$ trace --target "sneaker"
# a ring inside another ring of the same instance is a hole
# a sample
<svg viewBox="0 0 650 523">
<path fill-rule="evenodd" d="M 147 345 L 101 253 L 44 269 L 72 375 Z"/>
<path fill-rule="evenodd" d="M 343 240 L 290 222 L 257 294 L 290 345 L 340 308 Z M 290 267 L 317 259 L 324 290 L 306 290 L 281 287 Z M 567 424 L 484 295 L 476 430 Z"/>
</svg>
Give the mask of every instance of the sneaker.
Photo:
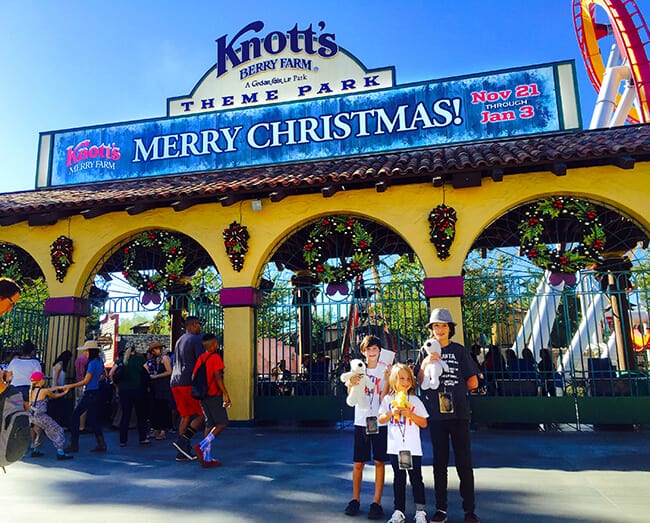
<svg viewBox="0 0 650 523">
<path fill-rule="evenodd" d="M 41 457 L 45 455 L 44 453 L 37 449 L 33 449 L 30 454 L 31 457 Z"/>
<path fill-rule="evenodd" d="M 200 464 L 203 466 L 206 462 L 204 459 L 204 455 L 202 450 L 201 449 L 200 444 L 196 443 L 198 444 L 194 445 L 194 450 L 197 458 Z"/>
<path fill-rule="evenodd" d="M 345 514 L 350 516 L 354 516 L 358 514 L 360 509 L 360 504 L 358 500 L 354 499 L 352 499 L 348 504 L 345 509 L 344 512 Z"/>
<path fill-rule="evenodd" d="M 480 521 L 477 515 L 472 512 L 473 513 L 466 513 L 465 516 L 465 520 L 464 518 L 465 523 L 480 523 Z"/>
<path fill-rule="evenodd" d="M 426 512 L 423 510 L 417 510 L 415 514 L 414 521 L 416 523 L 428 523 L 427 516 Z"/>
<path fill-rule="evenodd" d="M 223 464 L 218 460 L 216 459 L 212 459 L 208 461 L 203 461 L 201 465 L 204 468 L 210 468 L 219 467 Z"/>
<path fill-rule="evenodd" d="M 369 508 L 368 515 L 368 519 L 373 520 L 383 519 L 384 517 L 384 513 L 383 509 L 380 504 L 373 502 L 371 504 Z"/>
<path fill-rule="evenodd" d="M 159 441 L 160 440 L 164 440 L 167 438 L 166 434 L 164 430 L 160 430 L 159 433 L 154 436 L 154 439 Z"/>
<path fill-rule="evenodd" d="M 388 523 L 404 523 L 406 520 L 405 516 L 403 512 L 399 510 L 395 510 L 392 515 Z"/>
<path fill-rule="evenodd" d="M 57 454 L 56 460 L 69 460 L 74 458 L 74 456 L 70 454 L 65 453 L 63 454 Z"/>
<path fill-rule="evenodd" d="M 194 460 L 189 458 L 188 458 L 185 454 L 179 451 L 178 450 L 175 460 L 178 462 L 190 462 Z"/>
<path fill-rule="evenodd" d="M 173 446 L 188 459 L 192 460 L 196 459 L 192 452 L 190 441 L 185 438 L 181 437 L 174 441 Z"/>
<path fill-rule="evenodd" d="M 138 442 L 140 443 L 138 444 L 143 445 L 148 445 L 152 442 L 147 438 Z"/>
<path fill-rule="evenodd" d="M 71 443 L 71 444 L 67 446 L 64 450 L 67 453 L 75 453 L 79 452 L 79 448 L 78 444 L 75 444 Z"/>
<path fill-rule="evenodd" d="M 441 510 L 437 510 L 435 514 L 433 516 L 431 520 L 432 523 L 446 523 L 447 521 L 447 514 L 446 512 Z"/>
</svg>

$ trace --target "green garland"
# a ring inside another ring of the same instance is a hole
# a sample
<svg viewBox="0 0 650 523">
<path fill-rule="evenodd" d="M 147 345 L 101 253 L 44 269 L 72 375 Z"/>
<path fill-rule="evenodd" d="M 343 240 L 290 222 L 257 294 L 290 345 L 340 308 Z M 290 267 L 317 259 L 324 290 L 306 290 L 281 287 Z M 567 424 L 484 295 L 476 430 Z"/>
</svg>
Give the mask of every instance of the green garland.
<svg viewBox="0 0 650 523">
<path fill-rule="evenodd" d="M 589 202 L 570 197 L 554 196 L 539 201 L 531 206 L 525 213 L 525 217 L 519 224 L 521 254 L 527 256 L 533 264 L 542 269 L 552 272 L 573 273 L 599 261 L 605 246 L 605 234 L 595 207 Z M 573 249 L 564 250 L 560 249 L 551 249 L 543 242 L 544 224 L 555 219 L 572 217 L 579 223 L 583 231 L 583 238 L 579 245 Z"/>
<path fill-rule="evenodd" d="M 9 244 L 4 242 L 0 242 L 0 276 L 7 277 L 19 282 L 22 280 L 22 275 L 20 269 L 20 262 L 15 248 Z"/>
<path fill-rule="evenodd" d="M 123 248 L 124 262 L 124 269 L 122 273 L 132 287 L 142 292 L 149 293 L 159 293 L 168 289 L 182 276 L 186 258 L 183 251 L 180 239 L 166 231 L 153 230 L 141 233 L 138 237 Z M 164 269 L 154 271 L 151 275 L 141 273 L 135 267 L 135 262 L 138 250 L 141 246 L 147 249 L 159 248 L 165 260 Z"/>
<path fill-rule="evenodd" d="M 349 281 L 372 266 L 372 252 L 371 247 L 373 240 L 372 235 L 366 231 L 360 221 L 353 217 L 337 216 L 331 216 L 323 219 L 313 226 L 308 236 L 308 240 L 303 247 L 303 257 L 310 270 L 320 282 L 333 283 L 340 283 Z M 354 250 L 350 260 L 342 260 L 341 266 L 334 266 L 328 263 L 324 249 L 329 239 L 338 237 L 350 237 Z"/>
</svg>

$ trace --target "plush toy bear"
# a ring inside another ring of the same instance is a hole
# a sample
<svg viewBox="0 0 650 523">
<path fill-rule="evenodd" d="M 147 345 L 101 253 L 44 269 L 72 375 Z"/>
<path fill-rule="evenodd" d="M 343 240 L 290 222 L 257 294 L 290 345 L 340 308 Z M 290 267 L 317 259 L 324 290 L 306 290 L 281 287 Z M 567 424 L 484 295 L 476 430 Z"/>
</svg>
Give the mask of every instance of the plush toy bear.
<svg viewBox="0 0 650 523">
<path fill-rule="evenodd" d="M 398 408 L 410 408 L 411 404 L 408 400 L 407 395 L 402 391 L 400 391 L 395 394 L 395 398 L 392 402 L 391 407 Z M 400 415 L 394 417 L 395 422 L 399 422 Z"/>
<path fill-rule="evenodd" d="M 361 378 L 358 384 L 350 387 L 346 402 L 351 407 L 357 406 L 365 411 L 370 408 L 368 398 L 365 393 L 366 388 L 372 388 L 374 385 L 371 379 L 365 374 L 366 370 L 366 365 L 361 359 L 352 359 L 350 362 L 350 366 L 351 370 L 342 374 L 340 377 L 341 381 L 347 385 L 352 377 L 359 374 Z"/>
<path fill-rule="evenodd" d="M 439 379 L 443 372 L 449 372 L 449 368 L 446 362 L 441 359 L 426 366 L 421 387 L 422 390 L 431 389 L 437 389 L 439 386 Z M 435 352 L 436 353 L 441 354 L 441 347 L 439 343 L 436 339 L 427 339 L 422 346 L 429 355 Z"/>
</svg>

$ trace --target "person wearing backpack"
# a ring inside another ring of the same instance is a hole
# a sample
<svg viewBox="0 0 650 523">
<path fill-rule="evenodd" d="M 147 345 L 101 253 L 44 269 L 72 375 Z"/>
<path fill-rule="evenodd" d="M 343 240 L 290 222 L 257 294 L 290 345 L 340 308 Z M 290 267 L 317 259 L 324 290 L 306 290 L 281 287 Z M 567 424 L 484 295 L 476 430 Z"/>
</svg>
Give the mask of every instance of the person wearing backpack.
<svg viewBox="0 0 650 523">
<path fill-rule="evenodd" d="M 227 409 L 231 406 L 230 397 L 223 380 L 224 363 L 220 355 L 216 352 L 219 346 L 217 338 L 214 334 L 205 334 L 203 338 L 203 345 L 206 350 L 197 360 L 193 373 L 193 392 L 195 396 L 201 395 L 200 402 L 205 420 L 205 432 L 204 439 L 194 447 L 195 452 L 202 467 L 209 468 L 221 466 L 221 462 L 211 456 L 211 444 L 215 437 L 225 429 L 228 423 Z"/>
<path fill-rule="evenodd" d="M 180 416 L 180 422 L 178 431 L 179 437 L 172 443 L 177 450 L 176 461 L 183 462 L 192 461 L 197 459 L 192 450 L 191 439 L 200 428 L 203 422 L 203 413 L 199 400 L 191 397 L 192 381 L 192 375 L 197 360 L 205 351 L 200 333 L 202 324 L 197 316 L 188 316 L 185 321 L 185 332 L 177 341 L 175 347 L 175 355 L 170 384 L 175 403 Z"/>
<path fill-rule="evenodd" d="M 14 373 L 9 370 L 0 370 L 0 469 L 22 458 L 28 450 L 31 441 L 29 415 L 25 408 L 22 393 L 10 384 Z M 2 277 L 0 281 L 0 316 L 12 311 L 20 297 L 21 289 L 12 279 Z"/>
</svg>

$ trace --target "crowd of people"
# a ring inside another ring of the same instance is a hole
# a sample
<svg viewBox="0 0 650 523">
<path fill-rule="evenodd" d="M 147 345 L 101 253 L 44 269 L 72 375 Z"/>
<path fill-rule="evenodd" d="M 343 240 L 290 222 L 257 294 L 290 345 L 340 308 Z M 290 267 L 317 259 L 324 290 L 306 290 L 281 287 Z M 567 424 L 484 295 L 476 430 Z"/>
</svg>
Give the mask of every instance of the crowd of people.
<svg viewBox="0 0 650 523">
<path fill-rule="evenodd" d="M 513 348 L 508 348 L 503 351 L 496 345 L 490 345 L 482 360 L 483 347 L 475 343 L 470 350 L 473 360 L 480 370 L 479 379 L 479 387 L 482 392 L 493 395 L 501 394 L 501 386 L 504 380 L 517 380 L 535 382 L 532 391 L 533 395 L 537 395 L 538 391 L 543 396 L 556 396 L 556 371 L 550 349 L 544 348 L 539 350 L 539 361 L 535 360 L 534 354 L 530 348 L 524 348 L 519 357 Z"/>
<path fill-rule="evenodd" d="M 89 431 L 95 435 L 96 445 L 89 451 L 99 453 L 108 451 L 103 429 L 106 413 L 115 418 L 114 422 L 119 428 L 119 445 L 127 446 L 131 419 L 134 412 L 139 445 L 149 445 L 152 439 L 165 440 L 174 427 L 178 427 L 178 436 L 173 442 L 177 461 L 198 461 L 203 468 L 219 467 L 222 463 L 213 456 L 212 443 L 228 424 L 227 410 L 232 404 L 223 377 L 224 363 L 218 352 L 219 344 L 215 334 L 201 334 L 201 320 L 189 315 L 184 322 L 186 331 L 178 340 L 172 355 L 165 354 L 163 345 L 157 340 L 152 341 L 144 355 L 131 346 L 121 353 L 108 372 L 103 362 L 101 349 L 96 340 L 88 340 L 76 350 L 77 356 L 74 362 L 74 381 L 66 377 L 73 355 L 72 350 L 65 350 L 54 360 L 51 376 L 46 376 L 39 360 L 35 357 L 36 347 L 31 341 L 25 341 L 20 350 L 3 359 L 0 369 L 0 395 L 19 398 L 29 414 L 31 447 L 30 456 L 36 458 L 45 456 L 41 449 L 44 435 L 53 442 L 58 460 L 70 460 L 80 451 L 80 434 Z M 0 277 L 0 315 L 11 311 L 20 298 L 21 288 L 12 280 Z M 68 423 L 60 409 L 54 408 L 54 403 L 69 395 L 74 390 L 74 407 Z M 193 386 L 197 373 L 203 373 L 206 386 L 199 396 Z M 193 446 L 192 438 L 202 427 L 204 436 Z M 66 446 L 63 424 L 67 424 L 71 442 Z M 114 416 L 111 407 L 114 403 L 119 405 Z M 173 413 L 177 413 L 178 423 L 174 424 Z"/>
</svg>

